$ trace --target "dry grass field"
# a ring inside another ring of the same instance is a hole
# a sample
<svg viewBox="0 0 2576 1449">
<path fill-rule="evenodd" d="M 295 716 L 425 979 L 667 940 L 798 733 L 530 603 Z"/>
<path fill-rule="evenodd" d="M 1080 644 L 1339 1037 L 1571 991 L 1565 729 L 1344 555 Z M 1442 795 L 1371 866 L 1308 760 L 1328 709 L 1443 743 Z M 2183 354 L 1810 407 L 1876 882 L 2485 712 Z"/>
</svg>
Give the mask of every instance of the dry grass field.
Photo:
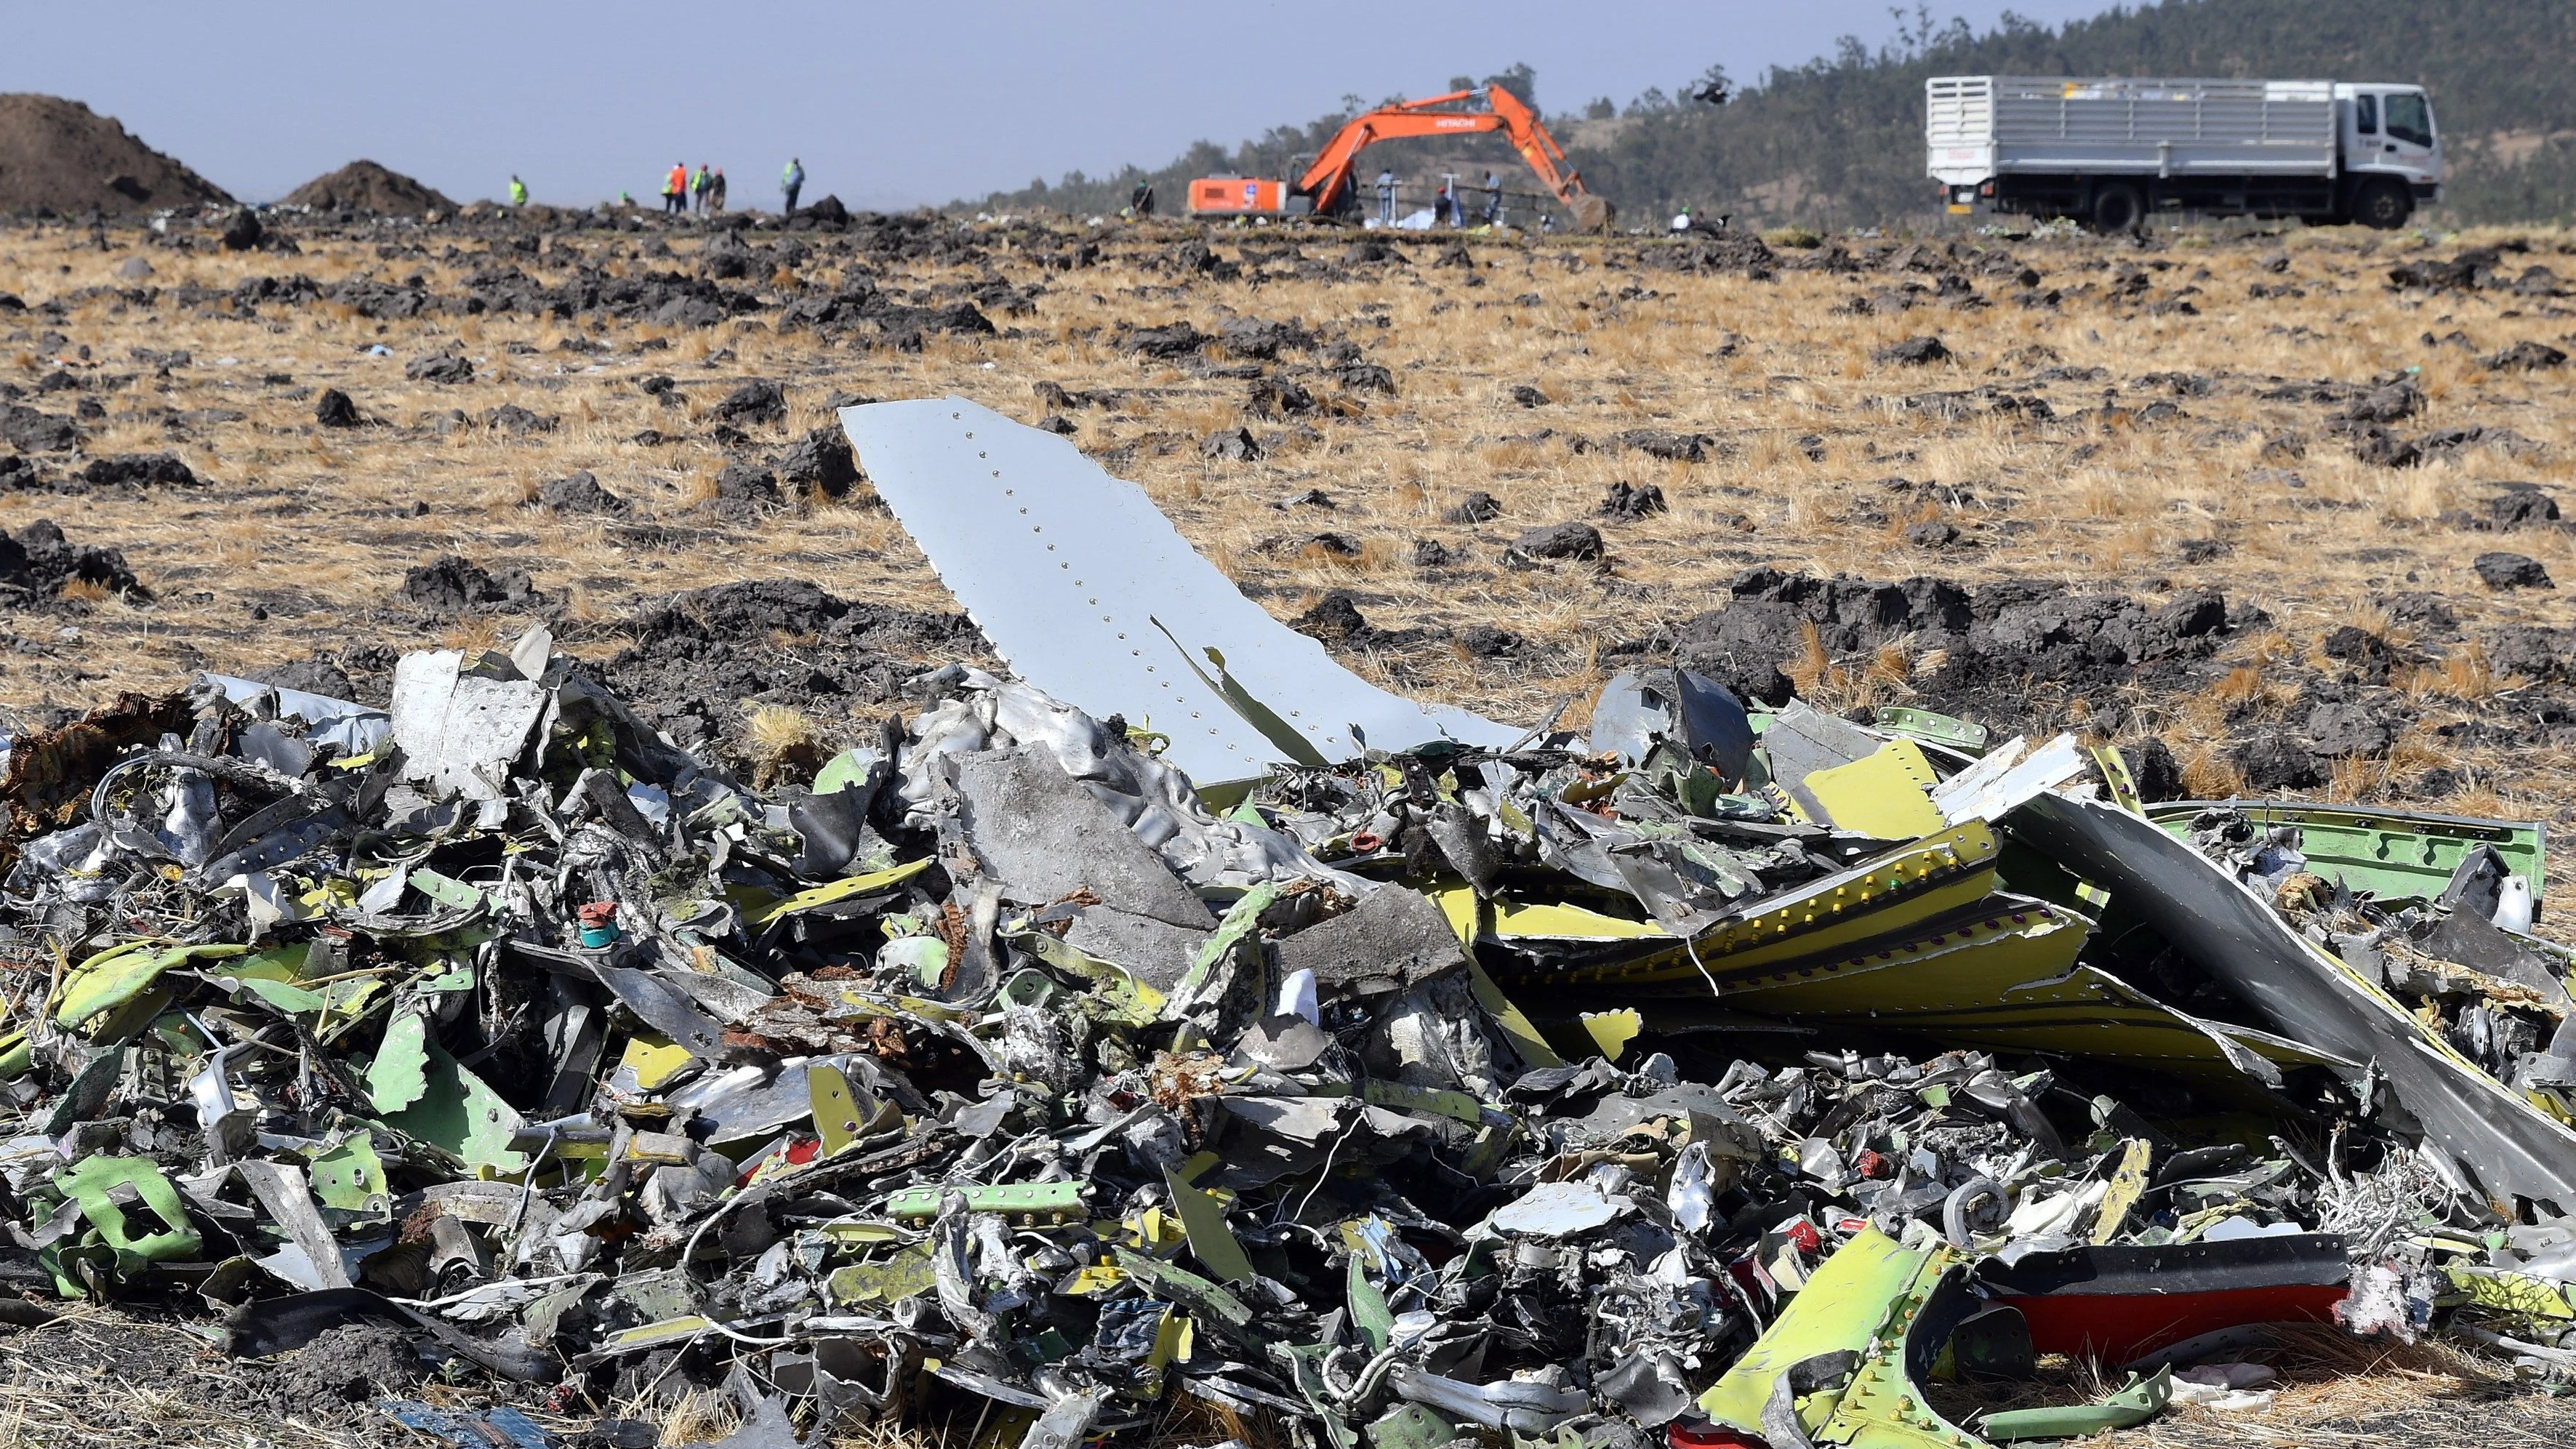
<svg viewBox="0 0 2576 1449">
<path fill-rule="evenodd" d="M 295 251 L 221 252 L 210 235 L 20 223 L 0 231 L 0 362 L 11 408 L 73 419 L 81 438 L 0 474 L 0 528 L 53 520 L 74 545 L 117 549 L 148 597 L 83 580 L 21 598 L 0 663 L 0 703 L 22 729 L 205 669 L 254 674 L 319 655 L 380 688 L 385 648 L 491 646 L 542 620 L 584 656 L 679 647 L 638 621 L 665 595 L 743 580 L 801 579 L 847 601 L 938 615 L 955 607 L 894 519 L 867 496 L 724 497 L 727 466 L 763 468 L 831 417 L 831 399 L 965 395 L 1031 422 L 1061 417 L 1082 449 L 1144 487 L 1201 550 L 1283 620 L 1345 590 L 1363 623 L 1319 615 L 1337 654 L 1391 687 L 1526 720 L 1627 664 L 1671 656 L 1746 569 L 2118 595 L 2158 608 L 2220 590 L 2231 621 L 2178 668 L 1988 675 L 1974 699 L 2012 701 L 2014 722 L 2165 742 L 2193 793 L 2257 789 L 2247 751 L 2288 738 L 2329 797 L 2576 823 L 2576 610 L 2562 587 L 2492 588 L 2472 560 L 2510 551 L 2576 588 L 2576 546 L 2542 511 L 2491 508 L 2513 482 L 2559 494 L 2576 481 L 2575 370 L 2495 364 L 2518 342 L 2568 348 L 2576 306 L 2527 269 L 2568 267 L 2571 236 L 2182 229 L 2148 238 L 1842 238 L 1760 262 L 1703 241 L 1406 238 L 1392 260 L 1348 260 L 1354 233 L 943 221 L 926 230 L 744 234 L 749 257 L 717 266 L 705 232 L 484 218 L 435 227 L 285 219 Z M 2541 1418 L 2464 1407 L 2497 1388 L 2490 1368 L 2431 1356 L 2318 1372 L 2253 1421 L 2179 1417 L 2137 1435 L 2172 1443 L 2557 1440 Z M 199 1418 L 123 1375 L 125 1403 L 80 1405 L 72 1364 L 177 1329 L 64 1325 L 62 1354 L 1 1348 L 0 1443 L 264 1442 L 256 1417 Z M 699 705 L 727 749 L 758 757 L 858 734 L 901 690 L 777 685 L 812 637 L 733 640 L 771 660 Z M 1773 637 L 1770 663 L 1823 703 L 1945 705 L 1946 646 L 1899 629 L 1845 650 L 1812 624 Z M 723 273 L 740 310 L 710 325 L 588 311 L 465 310 L 477 295 Z M 458 609 L 401 597 L 407 572 L 445 554 L 528 575 L 539 598 Z M 1600 528 L 1605 558 L 1526 560 L 1508 550 L 1525 529 L 1574 520 Z M 2391 269 L 2506 246 L 2487 286 L 2396 287 Z M 2352 705 L 2387 729 L 2368 749 L 2310 749 L 2319 701 Z M 582 469 L 627 505 L 621 516 L 540 507 L 539 489 Z M 2334 414 L 2400 383 L 2415 390 L 2376 444 Z M 890 312 L 784 326 L 795 304 L 858 294 L 867 282 Z M 784 389 L 782 420 L 726 420 L 718 404 L 755 379 Z M 97 460 L 174 453 L 199 482 L 127 482 Z M 1226 321 L 1296 322 L 1312 339 L 1228 349 Z M 1667 510 L 1622 520 L 1600 512 L 1615 485 L 1659 488 Z M 1178 322 L 1217 339 L 1158 358 L 1134 334 Z M 1697 462 L 1618 443 L 1637 430 L 1699 436 Z M 366 280 L 429 299 L 418 316 L 370 316 Z M 471 380 L 417 380 L 409 365 L 454 348 Z M 965 302 L 994 333 L 905 325 Z M 1880 350 L 1928 336 L 1948 357 L 1912 366 Z M 1203 441 L 1239 428 L 1257 457 L 1208 457 Z M 328 389 L 354 402 L 358 426 L 317 422 Z M 2414 467 L 2365 460 L 2395 442 L 2425 451 Z M 263 300 L 259 278 L 313 282 Z M 1495 516 L 1452 522 L 1480 491 Z"/>
<path fill-rule="evenodd" d="M 153 600 L 107 598 L 90 583 L 15 621 L 0 700 L 32 714 L 170 686 L 200 667 L 253 673 L 324 650 L 493 643 L 544 616 L 583 653 L 613 654 L 638 607 L 670 592 L 741 579 L 800 578 L 857 603 L 953 609 L 919 553 L 865 490 L 768 509 L 715 498 L 728 462 L 761 462 L 831 417 L 831 399 L 963 394 L 1030 421 L 1061 415 L 1084 450 L 1143 486 L 1203 551 L 1283 619 L 1347 589 L 1366 623 L 1332 640 L 1356 668 L 1409 691 L 1526 718 L 1662 647 L 1747 567 L 1873 579 L 2030 580 L 2158 602 L 2214 588 L 2250 620 L 2191 678 L 2027 691 L 2028 722 L 2166 739 L 2196 794 L 2259 787 L 2237 768 L 2246 738 L 2303 724 L 2332 630 L 2352 624 L 2394 649 L 2361 703 L 2392 721 L 2388 748 L 2336 758 L 2315 793 L 2564 820 L 2576 802 L 2556 685 L 2490 659 L 2497 628 L 2576 624 L 2557 588 L 2491 589 L 2470 561 L 2506 549 L 2576 584 L 2576 553 L 2554 523 L 2491 532 L 2486 503 L 2511 482 L 2558 490 L 2576 467 L 2568 368 L 2491 368 L 2513 343 L 2566 343 L 2571 305 L 2512 278 L 2576 245 L 2561 234 L 2168 231 L 2151 238 L 1840 239 L 1745 268 L 1674 269 L 1693 242 L 1536 238 L 1405 241 L 1396 260 L 1344 262 L 1349 235 L 1308 229 L 1194 229 L 943 222 L 898 247 L 824 233 L 749 232 L 741 314 L 710 326 L 463 309 L 501 271 L 536 287 L 708 271 L 703 232 L 539 229 L 505 219 L 439 227 L 286 225 L 301 254 L 221 252 L 209 237 L 22 225 L 0 234 L 0 288 L 25 300 L 0 345 L 20 406 L 87 415 L 78 456 L 37 460 L 36 487 L 0 493 L 0 524 L 53 518 L 75 544 L 118 548 Z M 1945 699 L 1920 687 L 1942 661 L 1902 634 L 1839 657 L 1812 633 L 1778 640 L 1778 661 L 1809 695 L 1838 706 Z M 998 333 L 782 324 L 780 304 L 874 284 L 880 299 L 923 310 L 979 298 Z M 448 553 L 530 575 L 544 602 L 441 614 L 396 599 L 407 570 Z M 2338 401 L 2393 381 L 2419 390 L 2399 439 L 2472 432 L 2408 468 L 2365 462 L 2334 420 Z M 1525 527 L 1588 518 L 1605 533 L 1607 559 L 1514 566 L 1504 550 Z M 2504 244 L 2486 288 L 2397 288 L 2392 267 Z M 84 459 L 170 452 L 201 484 L 83 484 Z M 623 518 L 534 507 L 539 486 L 582 469 L 629 505 Z M 1316 344 L 1243 359 L 1218 340 L 1228 319 L 1301 323 Z M 721 431 L 714 406 L 752 378 L 781 385 L 786 418 Z M 356 279 L 421 289 L 424 313 L 390 320 L 329 294 Z M 1611 441 L 1638 428 L 1702 435 L 1703 461 L 1660 458 Z M 1596 516 L 1613 485 L 1659 486 L 1669 510 L 1626 522 Z M 1213 337 L 1170 358 L 1126 346 L 1131 330 L 1179 322 Z M 469 360 L 470 382 L 412 380 L 406 365 L 450 348 Z M 299 275 L 326 296 L 240 304 L 244 284 Z M 1924 366 L 1877 359 L 1879 348 L 1931 335 L 1950 355 Z M 1208 434 L 1247 427 L 1257 459 L 1203 457 Z M 802 709 L 828 738 L 882 701 Z M 1257 391 L 1303 385 L 1310 409 L 1263 417 Z M 363 425 L 317 426 L 322 391 L 345 391 Z M 1339 357 L 1383 367 L 1394 391 L 1348 385 Z M 552 423 L 522 434 L 481 420 L 508 405 Z M 1447 521 L 1478 490 L 1501 505 L 1489 523 Z"/>
</svg>

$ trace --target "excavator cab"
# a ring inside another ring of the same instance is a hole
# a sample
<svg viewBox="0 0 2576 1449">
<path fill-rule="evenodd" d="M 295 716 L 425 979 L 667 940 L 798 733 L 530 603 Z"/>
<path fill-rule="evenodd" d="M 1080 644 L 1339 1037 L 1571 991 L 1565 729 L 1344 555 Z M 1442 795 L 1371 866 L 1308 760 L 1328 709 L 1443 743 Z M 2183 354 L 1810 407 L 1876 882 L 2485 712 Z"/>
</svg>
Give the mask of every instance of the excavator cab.
<svg viewBox="0 0 2576 1449">
<path fill-rule="evenodd" d="M 1191 181 L 1188 197 L 1189 210 L 1195 215 L 1238 216 L 1290 216 L 1312 214 L 1312 198 L 1296 195 L 1285 181 L 1235 177 L 1208 177 Z"/>
</svg>

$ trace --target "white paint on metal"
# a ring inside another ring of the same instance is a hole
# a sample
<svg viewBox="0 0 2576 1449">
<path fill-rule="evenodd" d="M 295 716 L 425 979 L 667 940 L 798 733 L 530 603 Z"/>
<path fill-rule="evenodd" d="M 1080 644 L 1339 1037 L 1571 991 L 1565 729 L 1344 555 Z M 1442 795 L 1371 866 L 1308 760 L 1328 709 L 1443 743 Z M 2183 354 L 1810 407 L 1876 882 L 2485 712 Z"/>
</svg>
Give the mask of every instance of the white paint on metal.
<svg viewBox="0 0 2576 1449">
<path fill-rule="evenodd" d="M 1445 736 L 1490 747 L 1508 747 L 1522 731 L 1455 708 L 1421 705 L 1378 688 L 1335 663 L 1320 644 L 1273 619 L 1186 542 L 1138 486 L 1111 477 L 1064 439 L 955 396 L 849 407 L 839 417 L 869 480 L 1003 659 L 1027 682 L 1102 719 L 1113 713 L 1171 737 L 1168 758 L 1202 783 L 1249 778 L 1287 757 L 1192 671 L 1192 663 L 1215 674 L 1203 651 L 1217 649 L 1235 680 L 1333 760 L 1354 757 L 1365 747 L 1400 750 Z M 1157 621 L 1192 654 L 1185 659 L 1156 626 Z"/>
</svg>

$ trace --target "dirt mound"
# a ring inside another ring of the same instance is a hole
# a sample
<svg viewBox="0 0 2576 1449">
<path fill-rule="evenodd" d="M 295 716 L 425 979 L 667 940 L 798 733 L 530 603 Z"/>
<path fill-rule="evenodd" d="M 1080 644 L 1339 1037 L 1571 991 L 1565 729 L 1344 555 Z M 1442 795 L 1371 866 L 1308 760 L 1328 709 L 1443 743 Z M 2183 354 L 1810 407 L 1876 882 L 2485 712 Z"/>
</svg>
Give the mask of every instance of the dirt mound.
<svg viewBox="0 0 2576 1449">
<path fill-rule="evenodd" d="M 65 216 L 91 212 L 130 213 L 232 202 L 232 197 L 183 164 L 148 147 L 113 118 L 100 116 L 80 102 L 36 94 L 0 94 L 0 209 L 48 208 Z"/>
<path fill-rule="evenodd" d="M 429 1370 L 409 1337 L 400 1330 L 380 1322 L 364 1321 L 345 1324 L 325 1331 L 278 1366 L 267 1381 L 267 1408 L 284 1415 L 311 1414 L 345 1415 L 351 1405 L 370 1402 L 385 1394 L 403 1394 L 421 1384 Z"/>
<path fill-rule="evenodd" d="M 282 198 L 280 204 L 310 207 L 318 211 L 345 211 L 420 216 L 432 211 L 451 214 L 458 210 L 454 200 L 412 178 L 364 158 L 307 182 Z"/>
<path fill-rule="evenodd" d="M 618 632 L 636 641 L 607 662 L 601 674 L 646 719 L 686 748 L 707 749 L 730 764 L 759 764 L 759 750 L 745 739 L 748 706 L 766 705 L 808 713 L 823 723 L 827 755 L 874 728 L 866 709 L 899 698 L 904 682 L 937 660 L 988 655 L 989 647 L 964 614 L 933 614 L 843 599 L 805 580 L 773 579 L 712 586 L 652 602 L 626 619 Z"/>
</svg>

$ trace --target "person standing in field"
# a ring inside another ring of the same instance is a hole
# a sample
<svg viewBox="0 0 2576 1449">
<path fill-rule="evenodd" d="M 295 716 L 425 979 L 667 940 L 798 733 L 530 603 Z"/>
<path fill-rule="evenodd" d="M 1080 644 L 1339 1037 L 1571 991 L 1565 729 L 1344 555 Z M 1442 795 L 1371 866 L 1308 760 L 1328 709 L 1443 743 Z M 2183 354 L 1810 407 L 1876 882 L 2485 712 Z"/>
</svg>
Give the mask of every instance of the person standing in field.
<svg viewBox="0 0 2576 1449">
<path fill-rule="evenodd" d="M 513 207 L 522 208 L 527 204 L 529 197 L 528 189 L 522 179 L 513 173 L 509 186 L 509 200 Z"/>
<path fill-rule="evenodd" d="M 708 200 L 711 212 L 719 214 L 723 212 L 726 204 L 726 180 L 722 168 L 715 168 L 709 185 Z"/>
<path fill-rule="evenodd" d="M 806 178 L 800 159 L 792 158 L 782 173 L 781 188 L 784 199 L 783 213 L 792 214 L 797 208 L 799 194 Z"/>
<path fill-rule="evenodd" d="M 681 214 L 685 209 L 688 174 L 685 163 L 675 163 L 668 174 L 662 193 L 666 214 Z"/>
<path fill-rule="evenodd" d="M 1382 169 L 1376 182 L 1380 224 L 1391 226 L 1395 220 L 1396 192 L 1397 188 L 1395 176 L 1391 169 Z"/>
<path fill-rule="evenodd" d="M 692 210 L 702 216 L 707 212 L 707 197 L 711 183 L 711 173 L 706 163 L 701 163 L 690 183 Z"/>
</svg>

